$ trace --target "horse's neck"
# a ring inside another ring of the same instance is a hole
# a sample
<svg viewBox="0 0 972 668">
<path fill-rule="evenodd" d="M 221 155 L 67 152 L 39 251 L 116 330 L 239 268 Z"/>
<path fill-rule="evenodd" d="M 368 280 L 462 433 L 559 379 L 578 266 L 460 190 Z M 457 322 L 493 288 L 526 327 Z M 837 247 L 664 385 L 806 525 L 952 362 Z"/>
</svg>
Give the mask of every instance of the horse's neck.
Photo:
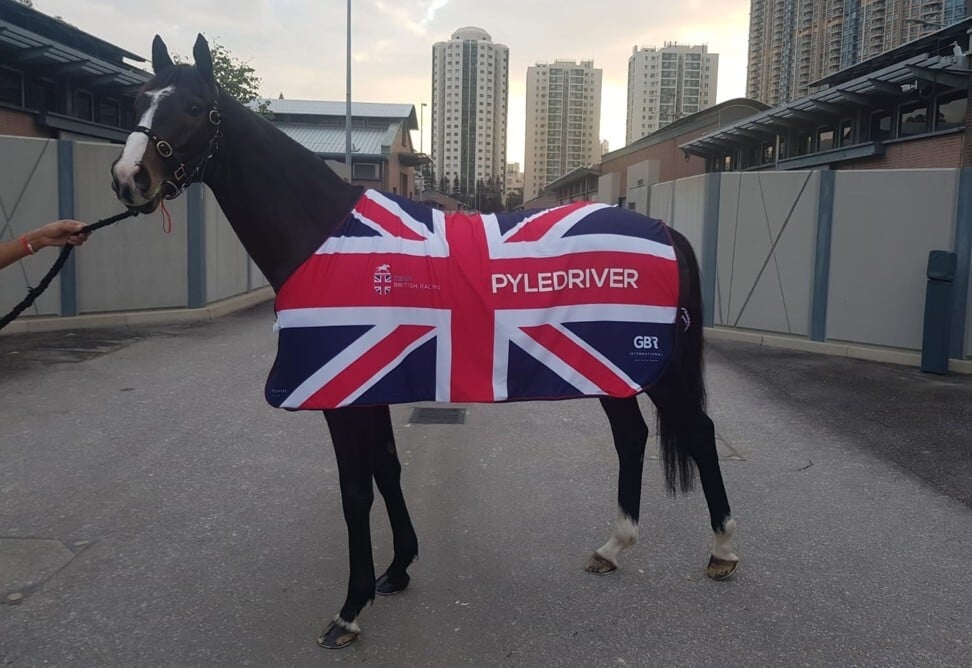
<svg viewBox="0 0 972 668">
<path fill-rule="evenodd" d="M 221 93 L 219 102 L 222 119 L 220 145 L 213 159 L 213 169 L 205 179 L 246 250 L 277 291 L 295 269 L 321 245 L 348 213 L 359 196 L 362 189 L 344 182 L 322 160 L 229 96 Z"/>
</svg>

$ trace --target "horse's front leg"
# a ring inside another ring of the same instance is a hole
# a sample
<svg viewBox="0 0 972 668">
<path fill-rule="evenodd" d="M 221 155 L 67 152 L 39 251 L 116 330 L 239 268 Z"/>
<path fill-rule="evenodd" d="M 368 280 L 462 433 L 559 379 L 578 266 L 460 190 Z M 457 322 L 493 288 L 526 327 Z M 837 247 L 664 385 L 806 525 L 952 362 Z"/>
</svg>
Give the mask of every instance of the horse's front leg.
<svg viewBox="0 0 972 668">
<path fill-rule="evenodd" d="M 649 433 L 636 399 L 636 397 L 624 399 L 603 398 L 601 402 L 609 420 L 619 461 L 618 492 L 618 511 L 613 534 L 609 540 L 592 555 L 585 567 L 587 571 L 598 574 L 606 574 L 617 570 L 619 553 L 637 542 L 640 508 L 644 454 Z"/>
<path fill-rule="evenodd" d="M 340 611 L 319 636 L 318 644 L 326 648 L 342 648 L 354 641 L 360 633 L 357 618 L 364 606 L 373 600 L 375 593 L 375 575 L 370 528 L 370 512 L 374 497 L 369 449 L 368 409 L 346 408 L 325 411 L 338 466 L 343 510 L 348 532 L 349 564 L 349 579 L 346 600 Z"/>
<path fill-rule="evenodd" d="M 389 408 L 386 406 L 377 408 L 371 423 L 375 433 L 372 455 L 372 472 L 378 488 L 384 500 L 392 529 L 394 552 L 393 560 L 383 575 L 378 578 L 376 585 L 376 593 L 386 596 L 398 593 L 406 588 L 410 580 L 407 569 L 418 554 L 418 541 L 407 508 L 401 486 L 401 466 L 396 449 Z"/>
</svg>

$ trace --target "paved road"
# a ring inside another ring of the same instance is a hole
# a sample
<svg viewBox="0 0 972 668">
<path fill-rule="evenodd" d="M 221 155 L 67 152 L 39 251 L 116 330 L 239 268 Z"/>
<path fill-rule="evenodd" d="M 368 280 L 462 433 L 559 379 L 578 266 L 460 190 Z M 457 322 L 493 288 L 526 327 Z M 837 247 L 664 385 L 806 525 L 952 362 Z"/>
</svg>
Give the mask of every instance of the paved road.
<svg viewBox="0 0 972 668">
<path fill-rule="evenodd" d="M 360 643 L 339 653 L 317 649 L 315 635 L 344 599 L 347 549 L 334 461 L 320 415 L 270 410 L 262 400 L 262 381 L 274 353 L 268 305 L 211 324 L 0 338 L 0 600 L 0 666 L 303 666 L 358 664 L 373 666 L 777 666 L 968 666 L 972 655 L 972 465 L 972 377 L 935 378 L 897 367 L 712 341 L 707 358 L 710 400 L 739 531 L 740 571 L 732 581 L 715 584 L 702 576 L 710 536 L 701 494 L 666 499 L 656 460 L 646 468 L 642 541 L 624 556 L 620 573 L 598 579 L 580 569 L 589 552 L 607 538 L 614 517 L 615 457 L 596 401 L 468 407 L 465 425 L 410 425 L 411 405 L 392 411 L 421 552 L 409 591 L 366 609 Z M 390 537 L 380 500 L 373 519 L 378 567 L 390 560 Z"/>
</svg>

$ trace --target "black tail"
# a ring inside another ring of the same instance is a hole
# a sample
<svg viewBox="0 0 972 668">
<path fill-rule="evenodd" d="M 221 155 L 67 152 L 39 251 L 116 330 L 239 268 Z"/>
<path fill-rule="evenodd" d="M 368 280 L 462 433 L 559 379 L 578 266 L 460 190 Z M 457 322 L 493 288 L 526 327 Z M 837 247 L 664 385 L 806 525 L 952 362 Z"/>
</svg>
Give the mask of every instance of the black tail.
<svg viewBox="0 0 972 668">
<path fill-rule="evenodd" d="M 693 488 L 696 470 L 692 462 L 690 449 L 697 440 L 690 436 L 700 424 L 700 419 L 705 410 L 706 393 L 703 375 L 703 319 L 700 269 L 694 252 L 686 237 L 674 230 L 670 230 L 679 263 L 680 277 L 680 308 L 676 323 L 675 348 L 670 366 L 662 380 L 657 399 L 657 423 L 667 489 L 674 496 L 678 491 L 687 492 Z"/>
</svg>

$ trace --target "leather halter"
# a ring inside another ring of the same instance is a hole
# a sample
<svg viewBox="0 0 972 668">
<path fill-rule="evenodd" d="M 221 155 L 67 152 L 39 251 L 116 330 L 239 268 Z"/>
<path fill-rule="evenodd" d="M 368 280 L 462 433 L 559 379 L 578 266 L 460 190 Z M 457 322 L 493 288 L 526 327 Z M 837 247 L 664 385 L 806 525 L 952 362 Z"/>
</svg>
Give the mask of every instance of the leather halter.
<svg viewBox="0 0 972 668">
<path fill-rule="evenodd" d="M 162 195 L 166 199 L 174 199 L 184 191 L 191 183 L 201 180 L 203 169 L 218 149 L 218 141 L 221 136 L 220 126 L 222 118 L 215 104 L 208 114 L 211 131 L 208 145 L 202 156 L 195 160 L 187 159 L 183 161 L 176 157 L 174 150 L 169 142 L 159 136 L 149 128 L 141 125 L 135 127 L 135 131 L 146 135 L 152 143 L 172 176 L 162 183 L 162 188 L 170 191 Z M 195 162 L 191 170 L 187 164 Z"/>
</svg>

